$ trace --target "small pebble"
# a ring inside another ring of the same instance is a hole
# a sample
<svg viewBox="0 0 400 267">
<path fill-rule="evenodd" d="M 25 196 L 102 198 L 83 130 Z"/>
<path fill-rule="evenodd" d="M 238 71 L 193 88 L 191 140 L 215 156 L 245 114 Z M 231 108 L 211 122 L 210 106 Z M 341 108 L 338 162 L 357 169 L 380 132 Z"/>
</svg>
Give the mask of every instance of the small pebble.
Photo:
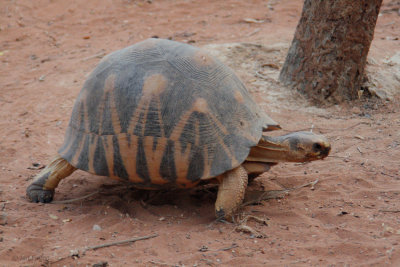
<svg viewBox="0 0 400 267">
<path fill-rule="evenodd" d="M 0 216 L 0 225 L 4 225 L 3 226 L 7 224 L 7 215 L 4 211 Z"/>
<path fill-rule="evenodd" d="M 360 108 L 355 106 L 355 108 L 354 106 L 351 110 L 352 113 L 356 114 L 360 114 L 361 112 Z"/>
<path fill-rule="evenodd" d="M 76 249 L 72 250 L 70 250 L 70 256 L 79 256 L 79 251 Z"/>
<path fill-rule="evenodd" d="M 100 231 L 102 229 L 99 225 L 95 224 L 94 226 L 93 224 L 93 230 L 96 231 Z"/>
<path fill-rule="evenodd" d="M 51 214 L 49 214 L 49 217 L 54 220 L 58 220 L 58 216 Z"/>
<path fill-rule="evenodd" d="M 103 261 L 102 262 L 96 263 L 91 266 L 94 267 L 105 267 L 109 266 L 108 263 L 109 262 Z"/>
</svg>

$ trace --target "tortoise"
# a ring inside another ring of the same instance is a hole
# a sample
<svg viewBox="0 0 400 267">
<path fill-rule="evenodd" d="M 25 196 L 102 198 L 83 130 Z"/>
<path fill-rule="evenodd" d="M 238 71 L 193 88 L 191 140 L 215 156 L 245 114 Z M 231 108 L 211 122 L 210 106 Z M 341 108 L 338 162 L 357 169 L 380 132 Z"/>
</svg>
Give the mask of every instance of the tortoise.
<svg viewBox="0 0 400 267">
<path fill-rule="evenodd" d="M 147 189 L 174 188 L 191 188 L 203 182 L 217 181 L 219 185 L 215 208 L 216 218 L 230 219 L 242 203 L 249 178 L 261 174 L 279 162 L 306 162 L 325 158 L 330 152 L 330 142 L 323 136 L 308 132 L 296 132 L 276 137 L 265 135 L 268 131 L 280 129 L 279 125 L 258 107 L 243 84 L 233 71 L 201 49 L 175 41 L 151 38 L 114 52 L 103 58 L 87 79 L 75 102 L 69 124 L 66 131 L 64 142 L 53 161 L 44 168 L 27 188 L 27 197 L 33 202 L 51 202 L 58 183 L 77 169 L 101 176 L 106 176 L 131 183 L 136 187 Z"/>
</svg>

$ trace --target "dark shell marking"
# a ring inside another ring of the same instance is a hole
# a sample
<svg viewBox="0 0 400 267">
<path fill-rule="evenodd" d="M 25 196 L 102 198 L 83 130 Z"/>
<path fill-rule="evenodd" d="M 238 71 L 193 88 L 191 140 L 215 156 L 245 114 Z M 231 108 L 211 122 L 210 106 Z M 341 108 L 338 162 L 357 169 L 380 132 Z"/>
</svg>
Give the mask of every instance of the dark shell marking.
<svg viewBox="0 0 400 267">
<path fill-rule="evenodd" d="M 195 185 L 199 180 L 217 176 L 241 164 L 247 156 L 250 148 L 258 143 L 263 129 L 274 123 L 270 118 L 260 111 L 241 82 L 231 70 L 199 49 L 182 43 L 157 39 L 150 39 L 115 52 L 104 58 L 94 70 L 85 83 L 75 103 L 63 146 L 59 150 L 60 155 L 75 167 L 96 174 L 130 181 L 141 187 L 153 187 L 153 185 L 176 185 L 186 187 Z"/>
</svg>

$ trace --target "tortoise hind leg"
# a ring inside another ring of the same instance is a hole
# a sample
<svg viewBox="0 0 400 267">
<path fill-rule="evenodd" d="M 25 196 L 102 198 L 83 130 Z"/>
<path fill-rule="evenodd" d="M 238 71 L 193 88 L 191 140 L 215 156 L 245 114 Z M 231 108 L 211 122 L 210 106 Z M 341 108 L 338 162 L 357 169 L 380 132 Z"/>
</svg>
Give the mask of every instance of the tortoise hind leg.
<svg viewBox="0 0 400 267">
<path fill-rule="evenodd" d="M 241 166 L 236 168 L 225 173 L 218 177 L 218 179 L 220 182 L 217 198 L 215 205 L 215 211 L 217 220 L 225 219 L 231 221 L 234 214 L 239 208 L 243 201 L 248 182 L 248 175 L 245 169 Z"/>
<path fill-rule="evenodd" d="M 54 191 L 57 186 L 62 179 L 68 176 L 73 173 L 76 169 L 65 160 L 59 156 L 56 156 L 49 165 L 45 168 L 37 175 L 32 183 L 27 187 L 26 192 L 27 196 L 31 202 L 38 202 L 47 203 L 52 201 L 54 195 Z"/>
</svg>

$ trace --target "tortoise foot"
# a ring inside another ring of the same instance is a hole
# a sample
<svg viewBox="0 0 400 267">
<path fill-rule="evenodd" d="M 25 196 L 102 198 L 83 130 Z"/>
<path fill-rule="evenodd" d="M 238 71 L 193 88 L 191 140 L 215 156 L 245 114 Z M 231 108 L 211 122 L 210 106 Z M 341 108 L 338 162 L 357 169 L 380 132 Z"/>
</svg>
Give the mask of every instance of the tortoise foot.
<svg viewBox="0 0 400 267">
<path fill-rule="evenodd" d="M 33 202 L 50 203 L 53 199 L 55 189 L 61 180 L 66 177 L 70 175 L 76 168 L 71 165 L 64 159 L 57 155 L 48 166 L 39 173 L 36 176 L 32 183 L 28 186 L 26 190 L 26 194 L 29 200 Z"/>
<path fill-rule="evenodd" d="M 29 200 L 32 202 L 39 203 L 37 202 L 44 203 L 48 203 L 52 201 L 53 199 L 54 194 L 54 190 L 45 190 L 44 191 L 43 186 L 34 184 L 30 184 L 32 185 L 29 185 L 26 191 L 26 194 Z"/>
</svg>

